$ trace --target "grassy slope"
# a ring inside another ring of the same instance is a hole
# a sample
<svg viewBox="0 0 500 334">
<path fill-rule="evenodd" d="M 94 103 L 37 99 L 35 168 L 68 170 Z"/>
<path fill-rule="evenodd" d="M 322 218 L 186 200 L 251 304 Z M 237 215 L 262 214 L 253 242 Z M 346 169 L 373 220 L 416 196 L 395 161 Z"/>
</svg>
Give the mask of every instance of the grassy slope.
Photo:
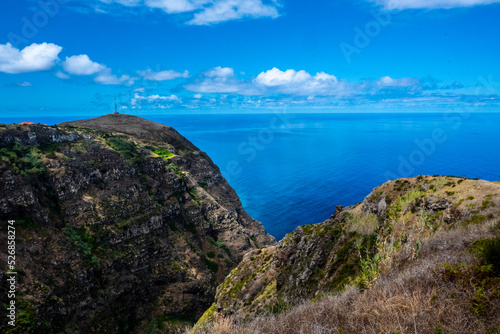
<svg viewBox="0 0 500 334">
<path fill-rule="evenodd" d="M 448 177 L 420 177 L 387 182 L 374 190 L 361 204 L 348 208 L 331 219 L 319 224 L 301 227 L 287 236 L 275 247 L 250 252 L 218 289 L 216 303 L 206 312 L 193 331 L 199 333 L 418 333 L 500 333 L 500 266 L 499 262 L 500 240 L 500 185 L 496 183 Z M 328 261 L 317 261 L 315 254 L 328 257 Z M 386 209 L 380 211 L 381 205 L 386 202 Z"/>
</svg>

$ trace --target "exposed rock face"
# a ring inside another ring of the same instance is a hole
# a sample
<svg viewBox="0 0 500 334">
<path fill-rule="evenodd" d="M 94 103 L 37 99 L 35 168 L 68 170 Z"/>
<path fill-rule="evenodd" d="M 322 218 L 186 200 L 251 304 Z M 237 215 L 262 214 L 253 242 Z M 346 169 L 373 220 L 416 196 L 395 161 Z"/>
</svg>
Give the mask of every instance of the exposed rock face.
<svg viewBox="0 0 500 334">
<path fill-rule="evenodd" d="M 379 273 L 384 271 L 395 257 L 412 259 L 418 256 L 419 247 L 425 239 L 440 231 L 445 231 L 463 225 L 474 224 L 497 219 L 500 215 L 500 183 L 451 177 L 422 177 L 390 181 L 378 187 L 362 202 L 347 208 L 337 207 L 334 215 L 326 221 L 318 224 L 301 226 L 288 235 L 275 246 L 252 251 L 244 256 L 242 261 L 217 289 L 216 301 L 198 322 L 196 329 L 203 331 L 204 325 L 216 318 L 227 317 L 237 321 L 250 320 L 261 315 L 278 313 L 303 301 L 318 298 L 322 295 L 341 291 L 352 284 L 362 290 L 369 288 Z"/>
<path fill-rule="evenodd" d="M 16 220 L 16 266 L 19 273 L 17 305 L 23 310 L 24 326 L 19 325 L 14 333 L 48 333 L 57 332 L 108 333 L 129 332 L 158 327 L 196 320 L 212 302 L 216 287 L 247 252 L 260 246 L 268 247 L 275 244 L 274 238 L 266 233 L 263 227 L 244 211 L 237 196 L 208 156 L 170 127 L 127 115 L 108 115 L 96 119 L 65 123 L 55 127 L 36 125 L 1 125 L 0 130 L 0 240 L 7 240 L 6 227 L 8 220 Z M 5 271 L 7 256 L 3 241 L 0 256 L 0 269 Z"/>
</svg>

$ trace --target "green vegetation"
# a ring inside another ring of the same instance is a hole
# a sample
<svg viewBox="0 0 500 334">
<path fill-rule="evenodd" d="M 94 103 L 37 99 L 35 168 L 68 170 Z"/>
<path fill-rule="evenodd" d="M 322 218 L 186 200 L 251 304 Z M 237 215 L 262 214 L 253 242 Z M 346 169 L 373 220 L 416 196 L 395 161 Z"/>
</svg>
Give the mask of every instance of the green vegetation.
<svg viewBox="0 0 500 334">
<path fill-rule="evenodd" d="M 270 305 L 269 304 L 268 310 L 270 314 L 276 315 L 284 312 L 292 307 L 293 306 L 282 299 L 278 299 L 278 300 Z"/>
<path fill-rule="evenodd" d="M 206 253 L 207 257 L 211 258 L 215 258 L 216 254 L 215 251 L 211 250 Z"/>
<path fill-rule="evenodd" d="M 484 210 L 495 205 L 494 204 L 490 199 L 486 199 L 482 201 L 482 204 L 481 209 Z"/>
<path fill-rule="evenodd" d="M 37 314 L 36 309 L 29 300 L 21 298 L 19 295 L 16 298 L 16 303 L 17 313 L 16 326 L 12 328 L 7 328 L 5 334 L 42 334 L 49 333 L 53 332 L 51 325 L 48 321 L 40 318 Z"/>
<path fill-rule="evenodd" d="M 191 196 L 196 199 L 198 198 L 198 189 L 197 191 L 196 187 L 193 187 L 189 189 L 188 192 L 190 195 Z"/>
<path fill-rule="evenodd" d="M 369 234 L 373 233 L 378 229 L 379 225 L 378 219 L 376 215 L 372 213 L 366 214 L 360 217 L 356 217 L 350 213 L 346 212 L 344 215 L 349 226 L 349 231 L 354 231 L 361 234 Z"/>
<path fill-rule="evenodd" d="M 492 219 L 494 218 L 494 214 L 490 214 L 486 216 L 484 215 L 476 215 L 466 220 L 462 223 L 464 226 L 472 224 L 478 224 L 482 223 L 488 219 Z"/>
<path fill-rule="evenodd" d="M 116 151 L 125 158 L 129 160 L 134 163 L 140 162 L 140 155 L 136 148 L 135 144 L 127 139 L 127 137 L 121 136 L 106 137 L 106 142 L 112 149 Z"/>
<path fill-rule="evenodd" d="M 208 269 L 214 274 L 216 274 L 218 271 L 218 266 L 217 262 L 212 261 L 207 259 L 205 259 L 205 263 Z"/>
<path fill-rule="evenodd" d="M 216 243 L 215 243 L 217 247 L 221 248 L 222 249 L 226 252 L 229 257 L 231 257 L 231 252 L 229 248 L 219 239 L 218 239 Z"/>
<path fill-rule="evenodd" d="M 172 327 L 178 328 L 180 329 L 184 327 L 193 325 L 193 320 L 188 317 L 169 314 L 167 314 L 156 318 L 148 322 L 146 329 L 141 333 L 145 334 L 166 333 L 170 333 L 169 331 L 165 332 L 165 325 Z"/>
<path fill-rule="evenodd" d="M 98 243 L 94 237 L 87 233 L 86 229 L 83 227 L 77 230 L 69 226 L 62 228 L 66 234 L 73 242 L 77 249 L 86 259 L 89 266 L 99 270 L 100 264 L 99 260 L 93 253 L 96 248 Z"/>
<path fill-rule="evenodd" d="M 471 247 L 471 252 L 480 258 L 485 265 L 489 265 L 493 266 L 493 271 L 500 274 L 500 235 L 495 238 L 489 239 L 482 239 L 475 241 Z"/>
<path fill-rule="evenodd" d="M 255 236 L 253 236 L 250 238 L 256 248 L 260 249 L 261 248 Z"/>
<path fill-rule="evenodd" d="M 27 176 L 31 174 L 41 174 L 46 172 L 47 170 L 42 164 L 41 156 L 42 152 L 38 145 L 32 146 L 24 146 L 17 142 L 15 144 L 8 147 L 4 147 L 0 149 L 0 159 L 10 164 L 16 172 L 24 176 Z"/>
<path fill-rule="evenodd" d="M 167 149 L 162 149 L 160 150 L 154 150 L 153 152 L 161 157 L 162 157 L 167 161 L 175 155 L 172 153 Z"/>
<path fill-rule="evenodd" d="M 184 174 L 178 166 L 173 163 L 170 163 L 169 166 L 178 176 L 180 180 L 184 179 Z"/>
</svg>

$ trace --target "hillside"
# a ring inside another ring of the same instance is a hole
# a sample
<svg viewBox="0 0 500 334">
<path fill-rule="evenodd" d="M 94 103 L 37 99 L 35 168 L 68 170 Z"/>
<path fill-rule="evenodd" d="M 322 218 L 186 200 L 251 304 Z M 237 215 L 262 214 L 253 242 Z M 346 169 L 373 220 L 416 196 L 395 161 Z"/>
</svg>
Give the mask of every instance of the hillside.
<svg viewBox="0 0 500 334">
<path fill-rule="evenodd" d="M 362 202 L 350 207 L 337 207 L 334 216 L 322 223 L 297 227 L 275 246 L 251 251 L 217 289 L 216 301 L 198 322 L 192 333 L 439 333 L 500 333 L 500 183 L 452 177 L 420 176 L 420 177 L 390 181 L 373 190 Z"/>
<path fill-rule="evenodd" d="M 16 220 L 16 269 L 18 273 L 18 324 L 15 329 L 3 327 L 1 333 L 118 333 L 168 331 L 175 332 L 178 326 L 194 322 L 213 301 L 216 287 L 239 262 L 247 251 L 275 244 L 274 238 L 266 233 L 263 227 L 244 211 L 236 194 L 207 155 L 170 127 L 129 115 L 108 115 L 94 119 L 72 122 L 51 126 L 31 124 L 19 125 L 0 125 L 0 240 L 7 240 L 7 220 Z M 0 250 L 0 277 L 2 285 L 6 285 L 7 246 L 2 242 Z"/>
</svg>

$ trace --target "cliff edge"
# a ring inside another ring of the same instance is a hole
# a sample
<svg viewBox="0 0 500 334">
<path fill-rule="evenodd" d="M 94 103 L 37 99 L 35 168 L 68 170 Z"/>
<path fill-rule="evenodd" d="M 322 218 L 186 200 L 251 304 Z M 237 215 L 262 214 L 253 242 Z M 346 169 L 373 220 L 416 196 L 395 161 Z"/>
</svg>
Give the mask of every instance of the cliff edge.
<svg viewBox="0 0 500 334">
<path fill-rule="evenodd" d="M 173 331 L 182 324 L 194 322 L 212 302 L 216 287 L 239 262 L 247 251 L 276 244 L 274 238 L 268 235 L 260 223 L 252 219 L 244 210 L 236 194 L 207 155 L 170 127 L 130 115 L 107 115 L 98 118 L 46 126 L 33 124 L 17 125 L 0 125 L 0 240 L 7 240 L 7 220 L 15 220 L 16 236 L 16 269 L 19 274 L 17 295 L 18 319 L 16 328 L 1 328 L 8 333 L 54 333 L 58 332 L 125 333 L 162 329 Z M 7 247 L 3 242 L 0 251 L 1 284 L 6 284 Z"/>
</svg>

